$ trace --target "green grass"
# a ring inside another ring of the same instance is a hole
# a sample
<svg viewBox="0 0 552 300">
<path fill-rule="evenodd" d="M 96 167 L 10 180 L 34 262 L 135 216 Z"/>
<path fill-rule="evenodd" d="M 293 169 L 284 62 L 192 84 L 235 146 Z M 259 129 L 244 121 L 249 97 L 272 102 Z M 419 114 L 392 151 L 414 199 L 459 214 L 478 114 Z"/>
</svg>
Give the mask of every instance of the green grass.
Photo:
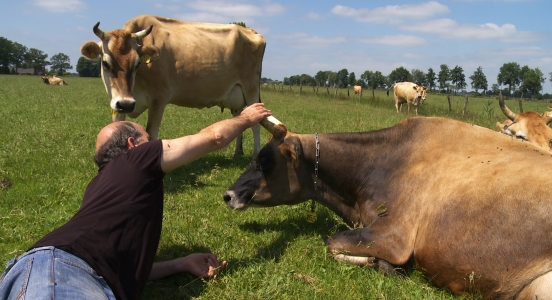
<svg viewBox="0 0 552 300">
<path fill-rule="evenodd" d="M 348 229 L 334 213 L 317 205 L 318 221 L 312 225 L 305 220 L 309 204 L 234 212 L 224 204 L 222 194 L 249 164 L 253 146 L 252 133 L 247 130 L 244 139 L 245 158 L 232 159 L 233 145 L 180 168 L 165 176 L 166 200 L 163 232 L 157 256 L 158 261 L 201 251 L 211 251 L 229 263 L 227 269 L 214 280 L 203 281 L 186 274 L 177 275 L 147 285 L 143 299 L 461 299 L 443 290 L 436 289 L 417 271 L 410 272 L 406 278 L 384 277 L 376 271 L 336 262 L 325 252 L 324 241 L 330 234 Z M 3 266 L 11 258 L 22 253 L 40 237 L 64 223 L 78 210 L 86 184 L 97 172 L 92 159 L 97 132 L 110 121 L 110 111 L 104 87 L 100 79 L 66 77 L 69 86 L 47 86 L 36 76 L 0 76 L 0 188 L 8 181 L 12 186 L 0 189 L 0 262 Z M 367 90 L 361 100 L 341 89 L 337 98 L 321 89 L 316 97 L 310 89 L 293 87 L 293 91 L 262 88 L 262 100 L 290 130 L 301 133 L 363 131 L 391 126 L 408 116 L 405 111 L 397 115 L 391 96 L 386 96 L 384 91 L 376 91 L 375 100 Z M 463 118 L 464 97 L 453 97 L 451 113 L 444 95 L 429 94 L 419 114 L 447 116 L 494 129 L 495 122 L 504 120 L 496 100 L 485 98 L 470 99 L 467 111 Z M 229 117 L 228 109 L 223 115 L 218 108 L 199 110 L 167 106 L 159 138 L 170 138 L 193 133 L 214 122 Z M 548 102 L 524 102 L 524 110 L 545 111 Z M 507 101 L 507 106 L 518 112 L 517 101 Z M 145 126 L 146 114 L 134 120 Z M 267 142 L 268 133 L 262 130 L 262 142 Z"/>
</svg>

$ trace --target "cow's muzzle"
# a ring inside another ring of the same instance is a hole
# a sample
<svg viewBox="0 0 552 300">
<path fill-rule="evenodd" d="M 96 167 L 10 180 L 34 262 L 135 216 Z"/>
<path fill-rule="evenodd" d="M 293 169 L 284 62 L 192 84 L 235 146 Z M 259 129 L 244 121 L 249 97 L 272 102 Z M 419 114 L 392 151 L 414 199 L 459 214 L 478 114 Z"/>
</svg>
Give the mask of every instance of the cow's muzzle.
<svg viewBox="0 0 552 300">
<path fill-rule="evenodd" d="M 114 107 L 112 107 L 114 111 L 118 112 L 119 113 L 131 113 L 134 111 L 136 103 L 134 100 L 129 100 L 124 99 L 116 101 Z"/>
</svg>

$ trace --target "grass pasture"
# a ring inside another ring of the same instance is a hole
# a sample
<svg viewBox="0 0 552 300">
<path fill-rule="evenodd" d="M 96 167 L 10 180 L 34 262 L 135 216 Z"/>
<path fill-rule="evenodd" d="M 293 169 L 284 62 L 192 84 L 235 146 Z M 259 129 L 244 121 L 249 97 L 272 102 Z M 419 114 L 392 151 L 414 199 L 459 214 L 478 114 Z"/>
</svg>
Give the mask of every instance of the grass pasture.
<svg viewBox="0 0 552 300">
<path fill-rule="evenodd" d="M 167 175 L 165 182 L 165 219 L 157 260 L 173 258 L 198 251 L 211 251 L 229 263 L 227 269 L 214 280 L 203 281 L 186 274 L 176 275 L 147 285 L 143 299 L 464 299 L 433 287 L 419 272 L 413 271 L 405 278 L 384 277 L 376 271 L 336 262 L 325 252 L 324 241 L 330 234 L 348 229 L 334 213 L 317 205 L 318 222 L 311 224 L 304 219 L 310 204 L 233 212 L 222 201 L 222 194 L 249 164 L 253 146 L 251 130 L 247 130 L 244 139 L 245 158 L 232 159 L 233 143 L 226 149 L 208 155 Z M 97 173 L 92 158 L 97 132 L 111 120 L 107 96 L 100 78 L 66 78 L 69 86 L 48 86 L 43 84 L 38 76 L 4 76 L 0 77 L 0 262 L 3 267 L 9 259 L 24 252 L 35 241 L 67 220 L 78 210 L 86 184 Z M 277 90 L 264 86 L 261 99 L 290 130 L 301 133 L 359 131 L 372 130 L 391 126 L 408 116 L 404 107 L 402 113 L 396 114 L 392 96 L 386 96 L 384 91 L 377 91 L 373 100 L 371 91 L 365 91 L 361 100 L 342 89 L 336 100 L 322 89 L 316 97 L 310 89 Z M 505 120 L 496 100 L 485 98 L 470 99 L 463 119 L 464 97 L 453 97 L 451 113 L 445 96 L 429 94 L 420 115 L 443 116 L 459 119 L 495 130 L 495 122 Z M 193 133 L 214 122 L 230 116 L 227 109 L 223 115 L 218 108 L 199 110 L 167 106 L 159 138 L 170 138 Z M 541 112 L 547 108 L 548 102 L 523 102 L 525 111 L 534 110 Z M 512 111 L 520 110 L 516 101 L 506 101 Z M 146 114 L 133 121 L 146 125 Z M 262 129 L 262 143 L 267 141 L 268 133 Z"/>
</svg>

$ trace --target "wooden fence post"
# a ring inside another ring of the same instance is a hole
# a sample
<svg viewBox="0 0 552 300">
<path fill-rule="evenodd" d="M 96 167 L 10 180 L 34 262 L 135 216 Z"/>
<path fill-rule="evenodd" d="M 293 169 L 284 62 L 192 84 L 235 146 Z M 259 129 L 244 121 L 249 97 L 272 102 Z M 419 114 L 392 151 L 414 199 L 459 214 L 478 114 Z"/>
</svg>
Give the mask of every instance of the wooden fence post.
<svg viewBox="0 0 552 300">
<path fill-rule="evenodd" d="M 452 110 L 451 105 L 450 95 L 447 95 L 447 97 L 449 108 L 449 114 Z"/>
<path fill-rule="evenodd" d="M 523 95 L 523 91 L 519 99 L 519 103 L 520 113 L 523 113 L 522 101 Z"/>
<path fill-rule="evenodd" d="M 466 94 L 465 99 L 464 108 L 462 113 L 462 117 L 464 117 L 466 110 L 468 102 L 468 97 Z"/>
<path fill-rule="evenodd" d="M 337 97 L 338 89 L 337 87 L 335 90 L 334 98 L 336 98 Z"/>
</svg>

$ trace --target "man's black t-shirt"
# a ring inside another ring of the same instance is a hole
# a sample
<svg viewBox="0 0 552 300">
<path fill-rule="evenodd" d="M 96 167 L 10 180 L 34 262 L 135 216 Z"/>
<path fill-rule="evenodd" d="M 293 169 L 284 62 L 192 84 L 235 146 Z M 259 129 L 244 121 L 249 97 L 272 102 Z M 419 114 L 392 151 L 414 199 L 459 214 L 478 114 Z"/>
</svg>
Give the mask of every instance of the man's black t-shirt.
<svg viewBox="0 0 552 300">
<path fill-rule="evenodd" d="M 162 154 L 162 144 L 159 139 L 131 149 L 100 168 L 97 175 L 89 184 L 85 192 L 82 204 L 77 213 L 65 224 L 45 236 L 31 247 L 53 246 L 73 254 L 87 262 L 99 275 L 104 277 L 118 299 L 137 299 L 141 293 L 149 276 L 160 238 L 163 214 L 163 173 L 160 165 Z"/>
</svg>

